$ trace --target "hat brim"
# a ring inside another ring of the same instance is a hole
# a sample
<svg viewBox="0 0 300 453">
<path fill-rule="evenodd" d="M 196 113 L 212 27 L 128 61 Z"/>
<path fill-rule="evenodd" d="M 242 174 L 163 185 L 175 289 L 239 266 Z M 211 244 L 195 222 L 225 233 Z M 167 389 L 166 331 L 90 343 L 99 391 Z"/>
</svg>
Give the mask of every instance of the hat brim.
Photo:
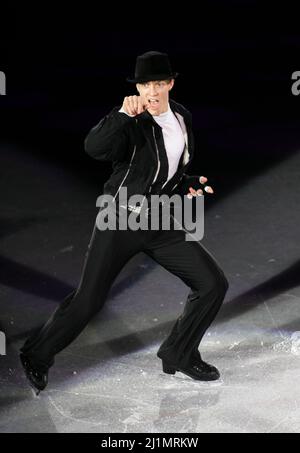
<svg viewBox="0 0 300 453">
<path fill-rule="evenodd" d="M 163 80 L 170 79 L 174 79 L 180 74 L 176 72 L 172 74 L 160 74 L 150 75 L 145 77 L 135 78 L 132 79 L 132 78 L 127 77 L 126 80 L 131 83 L 143 83 L 151 81 Z"/>
</svg>

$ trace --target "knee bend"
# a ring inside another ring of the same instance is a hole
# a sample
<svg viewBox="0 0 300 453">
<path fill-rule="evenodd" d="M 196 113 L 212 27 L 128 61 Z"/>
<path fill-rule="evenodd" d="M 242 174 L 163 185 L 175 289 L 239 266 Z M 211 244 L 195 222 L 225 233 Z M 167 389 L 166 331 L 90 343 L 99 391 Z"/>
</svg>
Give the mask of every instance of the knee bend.
<svg viewBox="0 0 300 453">
<path fill-rule="evenodd" d="M 221 286 L 223 293 L 224 291 L 224 295 L 225 295 L 229 287 L 229 283 L 224 273 L 222 271 L 220 274 L 220 288 Z"/>
<path fill-rule="evenodd" d="M 207 291 L 211 293 L 213 293 L 218 297 L 219 297 L 223 298 L 228 290 L 229 284 L 227 279 L 222 271 L 218 272 L 214 277 L 212 277 L 208 283 L 207 281 Z"/>
</svg>

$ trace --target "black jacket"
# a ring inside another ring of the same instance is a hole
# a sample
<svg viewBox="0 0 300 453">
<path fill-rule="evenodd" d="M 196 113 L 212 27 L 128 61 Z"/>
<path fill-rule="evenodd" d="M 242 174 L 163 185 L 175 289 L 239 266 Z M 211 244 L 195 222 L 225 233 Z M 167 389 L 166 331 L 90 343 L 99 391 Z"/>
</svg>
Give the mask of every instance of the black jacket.
<svg viewBox="0 0 300 453">
<path fill-rule="evenodd" d="M 192 131 L 192 120 L 191 113 L 180 104 L 170 99 L 169 101 L 170 107 L 181 123 L 186 129 L 186 140 L 187 144 L 182 154 L 177 171 L 165 185 L 167 172 L 162 173 L 161 168 L 162 157 L 167 161 L 162 132 L 161 128 L 147 111 L 133 117 L 119 111 L 121 106 L 116 107 L 94 127 L 89 132 L 84 142 L 85 150 L 91 157 L 104 161 L 112 161 L 113 172 L 104 185 L 103 193 L 113 195 L 116 200 L 121 187 L 126 185 L 128 198 L 132 195 L 139 194 L 148 196 L 154 193 L 158 194 L 165 193 L 170 195 L 176 193 L 183 195 L 188 192 L 188 188 L 195 176 L 188 176 L 185 172 L 190 165 L 194 154 L 194 139 Z"/>
</svg>

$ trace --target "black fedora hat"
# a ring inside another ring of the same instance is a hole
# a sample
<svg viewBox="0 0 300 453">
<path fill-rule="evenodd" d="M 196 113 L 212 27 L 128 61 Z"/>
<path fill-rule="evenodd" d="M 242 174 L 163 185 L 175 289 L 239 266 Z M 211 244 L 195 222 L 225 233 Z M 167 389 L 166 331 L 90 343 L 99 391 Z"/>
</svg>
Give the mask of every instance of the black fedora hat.
<svg viewBox="0 0 300 453">
<path fill-rule="evenodd" d="M 178 72 L 173 73 L 168 56 L 168 54 L 155 51 L 149 51 L 137 57 L 136 61 L 135 72 L 134 78 L 127 78 L 126 81 L 133 83 L 141 83 L 149 81 L 162 80 L 175 78 L 178 76 Z"/>
</svg>

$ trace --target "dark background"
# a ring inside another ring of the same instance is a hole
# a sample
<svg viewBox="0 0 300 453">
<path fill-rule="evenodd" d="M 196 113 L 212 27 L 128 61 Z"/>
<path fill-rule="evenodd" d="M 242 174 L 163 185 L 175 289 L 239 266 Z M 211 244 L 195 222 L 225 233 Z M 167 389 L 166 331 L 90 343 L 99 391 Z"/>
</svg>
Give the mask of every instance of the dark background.
<svg viewBox="0 0 300 453">
<path fill-rule="evenodd" d="M 276 406 L 275 417 L 295 402 L 282 390 L 296 366 L 293 357 L 280 355 L 280 363 L 267 349 L 300 330 L 298 294 L 300 269 L 299 250 L 299 204 L 300 133 L 299 120 L 300 96 L 291 94 L 292 73 L 300 70 L 300 31 L 297 4 L 242 0 L 198 2 L 80 3 L 40 4 L 31 10 L 29 3 L 0 5 L 0 68 L 7 76 L 7 95 L 0 98 L 0 328 L 7 336 L 8 353 L 0 363 L 1 404 L 5 407 L 0 425 L 5 430 L 57 430 L 47 404 L 29 403 L 26 384 L 18 358 L 19 347 L 49 316 L 66 295 L 77 287 L 97 213 L 96 200 L 111 170 L 111 164 L 93 159 L 84 152 L 84 139 L 91 128 L 127 95 L 136 93 L 125 77 L 133 74 L 136 56 L 151 49 L 168 52 L 174 70 L 180 73 L 171 94 L 174 100 L 183 104 L 192 112 L 197 152 L 189 174 L 206 175 L 215 191 L 214 195 L 205 197 L 205 209 L 212 208 L 205 217 L 204 245 L 217 259 L 230 283 L 226 302 L 213 328 L 219 329 L 221 343 L 211 355 L 217 366 L 222 365 L 234 391 L 257 383 L 258 400 L 261 404 L 261 384 L 269 391 Z M 127 265 L 112 288 L 109 303 L 67 353 L 60 356 L 50 380 L 65 392 L 70 378 L 83 379 L 85 386 L 96 382 L 92 367 L 99 378 L 98 396 L 103 394 L 103 365 L 117 358 L 117 374 L 123 365 L 130 368 L 133 363 L 129 354 L 139 352 L 167 334 L 187 288 L 141 254 Z M 260 410 L 256 415 L 248 411 L 248 404 L 236 393 L 229 408 L 236 426 L 258 430 L 253 420 L 260 422 L 259 430 L 280 429 L 286 425 L 291 432 L 295 427 L 294 411 L 274 425 L 273 416 L 265 421 Z M 195 413 L 196 393 L 191 396 L 164 397 L 157 411 L 159 424 L 170 417 L 172 408 L 198 423 Z M 75 417 L 95 416 L 108 406 L 100 400 L 84 414 L 87 401 L 85 392 L 78 412 L 78 399 L 67 393 L 67 408 L 73 407 Z M 218 403 L 218 391 L 204 392 L 200 413 Z M 248 340 L 232 351 L 226 350 L 233 338 L 244 340 Z M 131 371 L 129 383 L 135 393 L 136 371 Z M 110 407 L 116 407 L 114 383 L 108 390 L 114 397 Z M 156 401 L 149 392 L 149 407 L 154 408 Z M 221 396 L 221 413 L 225 421 L 224 400 Z M 245 375 L 240 372 L 241 358 L 245 363 Z M 57 392 L 59 407 L 64 400 Z M 126 420 L 130 400 L 126 398 Z M 186 416 L 192 403 L 192 417 Z M 115 382 L 110 374 L 106 382 Z M 96 369 L 94 358 L 101 364 Z M 160 321 L 153 324 L 153 315 Z M 224 428 L 229 428 L 230 416 Z M 137 400 L 134 392 L 134 410 Z"/>
<path fill-rule="evenodd" d="M 7 143 L 17 143 L 43 160 L 49 159 L 90 181 L 99 191 L 110 173 L 110 163 L 97 162 L 85 154 L 83 144 L 86 134 L 97 122 L 126 96 L 135 92 L 134 87 L 125 81 L 127 75 L 133 75 L 136 55 L 151 49 L 168 52 L 174 70 L 181 73 L 171 94 L 173 99 L 183 104 L 192 112 L 197 146 L 197 153 L 189 174 L 207 175 L 220 196 L 299 148 L 299 110 L 300 96 L 292 96 L 291 89 L 293 72 L 300 69 L 300 34 L 292 19 L 297 12 L 286 3 L 280 6 L 254 1 L 209 1 L 198 5 L 165 3 L 113 4 L 109 10 L 107 4 L 71 6 L 67 11 L 40 6 L 31 13 L 27 7 L 10 7 L 10 22 L 2 29 L 0 69 L 6 72 L 7 80 L 7 95 L 1 97 L 1 138 Z"/>
</svg>

